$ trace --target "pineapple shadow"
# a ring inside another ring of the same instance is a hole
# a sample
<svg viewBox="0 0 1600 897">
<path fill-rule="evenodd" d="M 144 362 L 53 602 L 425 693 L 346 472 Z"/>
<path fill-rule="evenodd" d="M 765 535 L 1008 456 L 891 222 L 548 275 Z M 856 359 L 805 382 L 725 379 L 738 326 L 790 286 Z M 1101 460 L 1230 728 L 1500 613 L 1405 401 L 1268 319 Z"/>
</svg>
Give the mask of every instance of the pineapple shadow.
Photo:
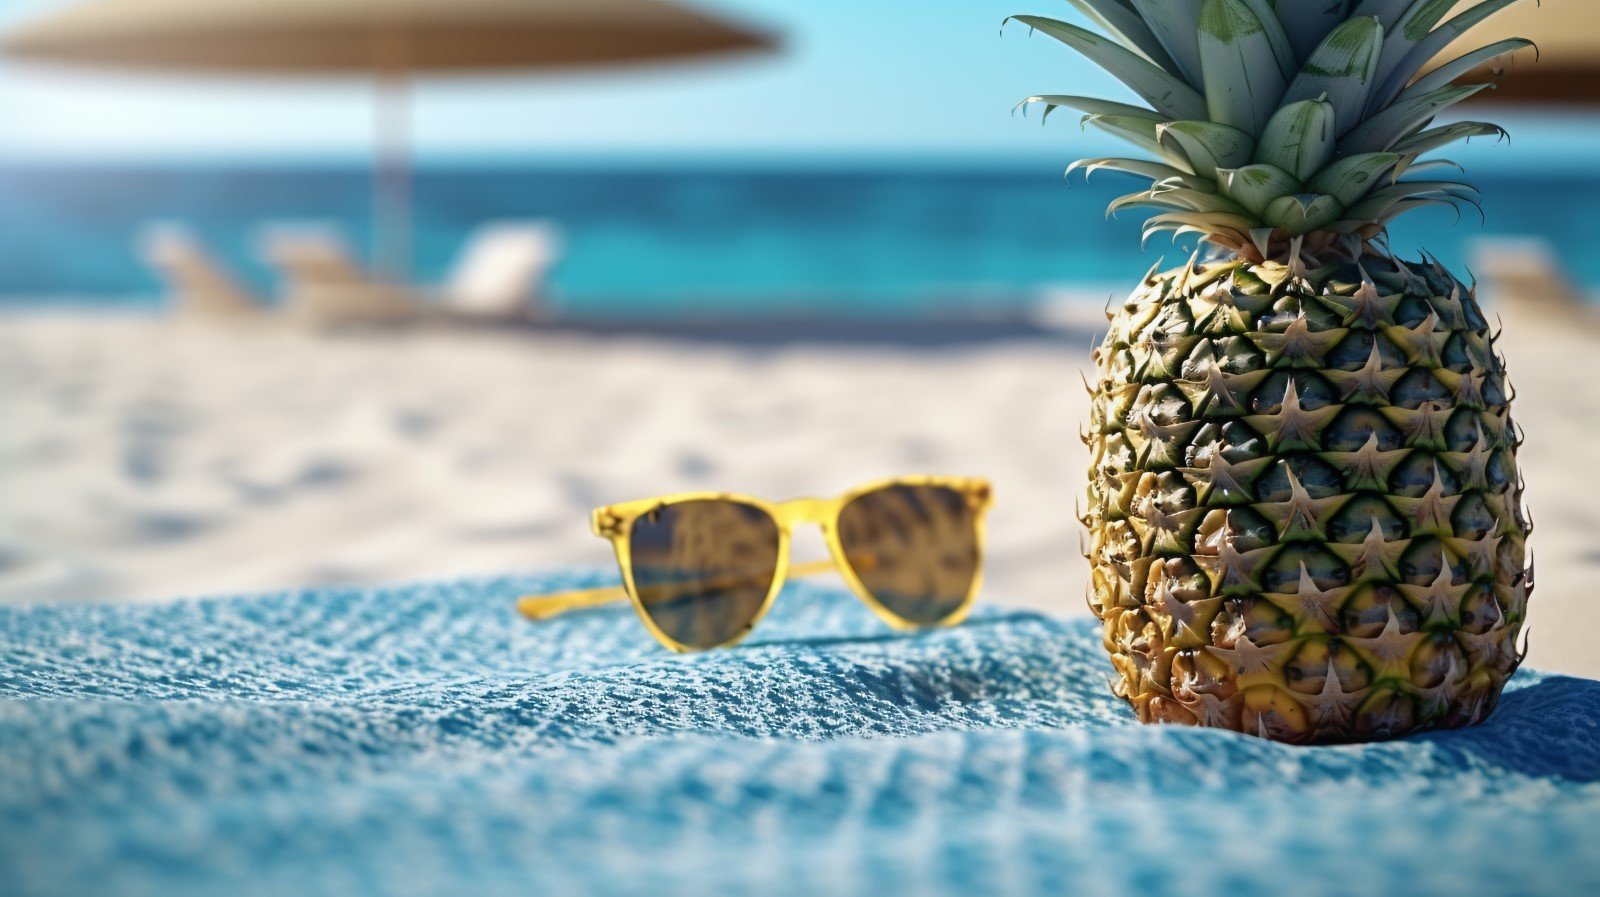
<svg viewBox="0 0 1600 897">
<path fill-rule="evenodd" d="M 1484 768 L 1577 784 L 1600 783 L 1600 681 L 1553 675 L 1526 686 L 1506 690 L 1492 716 L 1479 726 L 1419 734 L 1390 743 L 1427 745 L 1440 754 L 1448 767 Z M 987 681 L 981 670 L 970 670 L 953 674 L 946 664 L 940 670 L 903 668 L 895 681 L 874 681 L 857 690 L 881 698 L 899 700 L 922 711 L 934 712 L 950 701 L 984 700 L 1038 700 L 1022 683 Z M 803 646 L 821 650 L 897 643 L 918 635 L 903 633 L 778 638 L 753 642 L 770 647 Z M 1054 622 L 1047 616 L 1028 611 L 1006 611 L 965 621 L 960 628 L 979 629 Z M 1102 688 L 1092 688 L 1077 696 L 1095 705 L 1105 704 L 1120 712 L 1122 704 Z M 1057 660 L 1061 665 L 1082 665 L 1083 658 L 1066 649 Z M 1289 748 L 1298 751 L 1345 750 L 1348 746 Z M 1130 712 L 1125 722 L 1134 723 Z"/>
<path fill-rule="evenodd" d="M 1600 713 L 1600 681 L 1552 675 L 1532 685 L 1506 692 L 1492 716 L 1478 727 L 1430 733 L 1415 739 L 1429 743 L 1443 754 L 1456 756 L 1462 765 L 1485 765 L 1505 771 L 1575 783 L 1600 782 L 1600 725 L 1595 722 Z"/>
</svg>

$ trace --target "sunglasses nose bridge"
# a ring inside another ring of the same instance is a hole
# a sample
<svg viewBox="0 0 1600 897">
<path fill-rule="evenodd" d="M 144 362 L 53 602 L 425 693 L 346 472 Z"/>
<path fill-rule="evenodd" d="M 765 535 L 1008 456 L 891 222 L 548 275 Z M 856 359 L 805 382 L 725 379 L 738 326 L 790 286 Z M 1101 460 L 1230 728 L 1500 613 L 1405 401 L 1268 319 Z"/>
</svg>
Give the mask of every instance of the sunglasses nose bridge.
<svg viewBox="0 0 1600 897">
<path fill-rule="evenodd" d="M 801 498 L 785 502 L 778 507 L 780 521 L 790 527 L 799 524 L 813 524 L 822 525 L 830 519 L 834 503 L 828 500 L 813 498 Z"/>
</svg>

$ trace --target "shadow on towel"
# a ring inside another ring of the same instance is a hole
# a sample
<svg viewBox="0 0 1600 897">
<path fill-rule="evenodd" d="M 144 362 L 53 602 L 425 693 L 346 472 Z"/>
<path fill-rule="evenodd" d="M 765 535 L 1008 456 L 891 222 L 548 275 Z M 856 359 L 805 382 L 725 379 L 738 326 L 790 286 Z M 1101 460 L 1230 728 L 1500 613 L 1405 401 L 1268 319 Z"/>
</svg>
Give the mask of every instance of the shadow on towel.
<svg viewBox="0 0 1600 897">
<path fill-rule="evenodd" d="M 1419 738 L 1433 742 L 1438 749 L 1457 755 L 1466 763 L 1473 758 L 1492 767 L 1532 776 L 1549 777 L 1577 783 L 1600 782 L 1600 682 L 1563 676 L 1552 676 L 1532 685 L 1506 693 L 1490 719 L 1478 727 L 1430 734 Z"/>
</svg>

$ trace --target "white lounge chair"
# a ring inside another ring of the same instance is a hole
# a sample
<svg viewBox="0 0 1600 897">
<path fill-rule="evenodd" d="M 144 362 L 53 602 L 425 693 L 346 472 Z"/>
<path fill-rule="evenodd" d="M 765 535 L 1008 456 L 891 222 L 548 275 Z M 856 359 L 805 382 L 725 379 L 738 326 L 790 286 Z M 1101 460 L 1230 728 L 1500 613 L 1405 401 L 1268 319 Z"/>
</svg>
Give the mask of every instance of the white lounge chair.
<svg viewBox="0 0 1600 897">
<path fill-rule="evenodd" d="M 437 305 L 447 314 L 471 319 L 508 320 L 533 318 L 539 312 L 546 278 L 560 255 L 561 243 L 557 229 L 547 221 L 493 223 L 482 226 L 469 237 L 450 275 L 436 295 Z"/>
<path fill-rule="evenodd" d="M 265 231 L 260 240 L 261 255 L 281 274 L 283 313 L 293 322 L 320 330 L 363 325 L 390 324 L 416 317 L 420 310 L 405 287 L 372 280 L 352 258 L 337 230 L 322 226 L 306 225 L 277 225 Z"/>
<path fill-rule="evenodd" d="M 189 228 L 173 222 L 158 222 L 147 226 L 141 233 L 139 241 L 140 254 L 145 263 L 154 270 L 165 285 L 176 311 L 184 317 L 237 318 L 254 316 L 262 311 L 249 292 L 211 254 Z"/>
<path fill-rule="evenodd" d="M 425 316 L 483 321 L 525 320 L 534 318 L 545 278 L 559 256 L 560 242 L 555 226 L 545 222 L 500 222 L 482 226 L 469 237 L 447 281 L 437 290 L 417 290 L 372 279 L 353 259 L 335 230 L 318 226 L 275 226 L 263 234 L 262 255 L 282 276 L 285 311 L 293 321 L 318 328 L 392 322 Z"/>
</svg>

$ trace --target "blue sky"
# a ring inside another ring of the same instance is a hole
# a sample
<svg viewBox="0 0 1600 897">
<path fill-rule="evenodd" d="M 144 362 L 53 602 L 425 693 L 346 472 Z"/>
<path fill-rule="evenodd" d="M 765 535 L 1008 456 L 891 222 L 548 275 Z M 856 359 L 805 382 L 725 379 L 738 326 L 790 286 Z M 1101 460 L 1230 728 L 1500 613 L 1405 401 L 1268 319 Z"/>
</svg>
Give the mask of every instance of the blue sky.
<svg viewBox="0 0 1600 897">
<path fill-rule="evenodd" d="M 786 49 L 775 57 L 598 76 L 427 81 L 415 88 L 414 127 L 419 154 L 426 158 L 599 152 L 634 157 L 701 155 L 784 156 L 930 155 L 948 157 L 1059 155 L 1062 159 L 1108 149 L 1111 142 L 1082 134 L 1066 116 L 1044 129 L 1009 113 L 1016 99 L 1033 92 L 1117 93 L 1111 80 L 1055 43 L 1014 26 L 1001 37 L 999 23 L 1010 12 L 1040 12 L 1072 18 L 1062 0 L 719 0 L 711 7 L 785 34 Z M 15 158 L 182 158 L 259 159 L 364 157 L 371 143 L 371 86 L 358 81 L 284 82 L 107 76 L 0 63 L 0 155 Z M 1512 148 L 1479 146 L 1457 156 L 1463 161 L 1494 166 L 1579 162 L 1600 135 L 1600 126 L 1511 119 L 1518 141 Z M 60 0 L 3 0 L 3 22 L 15 22 Z"/>
</svg>

